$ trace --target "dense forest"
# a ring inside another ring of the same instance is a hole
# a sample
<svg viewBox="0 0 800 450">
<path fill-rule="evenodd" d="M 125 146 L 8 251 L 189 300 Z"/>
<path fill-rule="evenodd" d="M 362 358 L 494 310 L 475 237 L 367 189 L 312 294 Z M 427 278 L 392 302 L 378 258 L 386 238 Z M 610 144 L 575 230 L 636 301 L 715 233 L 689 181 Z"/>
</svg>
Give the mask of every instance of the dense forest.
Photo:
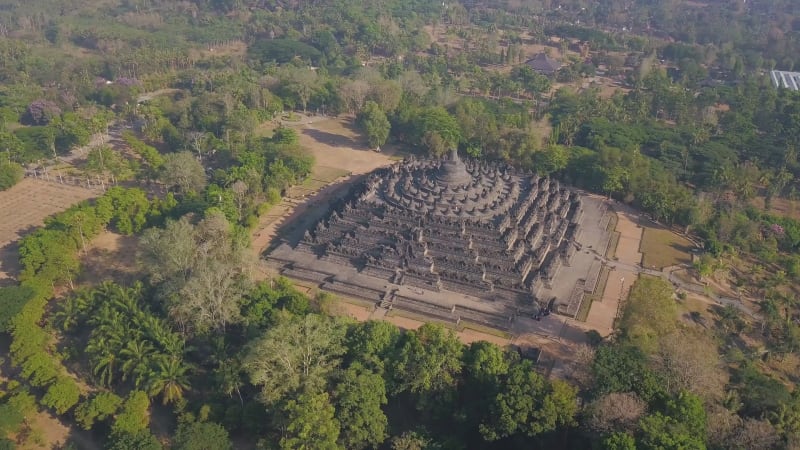
<svg viewBox="0 0 800 450">
<path fill-rule="evenodd" d="M 800 445 L 800 390 L 796 389 L 800 338 L 800 221 L 772 206 L 800 199 L 800 93 L 773 87 L 765 71 L 800 67 L 800 19 L 791 0 L 708 1 L 392 0 L 372 1 L 208 0 L 16 0 L 0 4 L 0 191 L 46 171 L 115 185 L 94 200 L 78 203 L 48 219 L 18 242 L 20 273 L 16 285 L 0 288 L 0 328 L 6 353 L 0 379 L 0 448 L 31 448 L 45 440 L 33 417 L 44 412 L 61 418 L 76 434 L 63 448 L 152 449 L 509 449 L 536 448 L 669 449 L 794 448 Z M 713 323 L 681 318 L 681 296 L 664 280 L 642 276 L 633 287 L 614 334 L 604 340 L 592 334 L 575 356 L 566 379 L 558 379 L 518 350 L 478 341 L 465 346 L 449 328 L 432 323 L 406 332 L 387 322 L 358 322 L 335 315 L 336 298 L 323 292 L 308 296 L 282 277 L 259 280 L 249 237 L 261 218 L 293 186 L 306 182 L 316 162 L 291 126 L 262 126 L 309 115 L 346 117 L 374 149 L 392 145 L 409 154 L 441 156 L 454 147 L 470 157 L 506 162 L 634 206 L 654 220 L 688 234 L 704 247 L 692 270 L 702 279 L 733 278 L 741 291 L 759 299 L 757 316 L 748 316 L 732 306 L 715 308 Z M 86 283 L 81 277 L 88 244 L 106 230 L 135 239 L 137 270 L 134 277 Z M 524 65 L 536 50 L 556 55 L 563 67 L 551 77 Z M 64 169 L 77 149 L 89 148 L 81 165 Z"/>
</svg>

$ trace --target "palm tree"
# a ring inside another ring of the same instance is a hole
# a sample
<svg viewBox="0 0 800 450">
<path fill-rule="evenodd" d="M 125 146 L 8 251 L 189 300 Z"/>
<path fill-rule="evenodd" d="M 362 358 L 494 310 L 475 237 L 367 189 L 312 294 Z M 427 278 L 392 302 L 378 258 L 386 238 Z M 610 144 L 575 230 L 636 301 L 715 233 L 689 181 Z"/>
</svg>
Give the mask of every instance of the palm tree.
<svg viewBox="0 0 800 450">
<path fill-rule="evenodd" d="M 188 377 L 187 374 L 189 367 L 180 359 L 176 357 L 166 357 L 159 360 L 154 368 L 148 373 L 148 394 L 153 397 L 160 395 L 162 396 L 163 404 L 173 403 L 182 399 L 185 391 L 189 389 Z"/>
<path fill-rule="evenodd" d="M 91 293 L 86 291 L 81 291 L 74 296 L 69 298 L 54 315 L 55 324 L 62 330 L 67 332 L 77 325 L 87 308 L 88 302 L 87 297 L 91 296 Z"/>
<path fill-rule="evenodd" d="M 179 335 L 168 328 L 164 321 L 154 316 L 146 316 L 142 322 L 140 328 L 143 332 L 145 336 L 166 353 L 171 356 L 180 356 L 185 351 L 185 342 Z"/>
<path fill-rule="evenodd" d="M 96 358 L 93 370 L 94 375 L 98 377 L 100 383 L 105 386 L 111 386 L 114 380 L 116 369 L 116 365 L 118 361 L 118 355 L 114 352 L 107 352 Z"/>
<path fill-rule="evenodd" d="M 148 364 L 152 357 L 153 351 L 153 347 L 148 340 L 133 340 L 127 342 L 125 346 L 120 352 L 120 357 L 123 361 L 121 365 L 122 379 L 125 382 L 130 374 L 135 376 L 134 381 L 136 388 L 139 388 L 143 379 L 147 372 Z"/>
<path fill-rule="evenodd" d="M 141 308 L 139 303 L 140 297 L 140 286 L 125 288 L 117 285 L 109 299 L 114 309 L 121 311 L 132 317 L 141 312 Z"/>
</svg>

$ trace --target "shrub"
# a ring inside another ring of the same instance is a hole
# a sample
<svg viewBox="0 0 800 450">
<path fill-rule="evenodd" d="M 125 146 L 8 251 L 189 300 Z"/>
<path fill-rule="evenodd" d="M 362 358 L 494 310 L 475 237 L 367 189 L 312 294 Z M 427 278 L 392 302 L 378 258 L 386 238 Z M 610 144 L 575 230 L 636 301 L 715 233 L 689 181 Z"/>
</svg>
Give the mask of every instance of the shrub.
<svg viewBox="0 0 800 450">
<path fill-rule="evenodd" d="M 24 124 L 33 125 L 45 125 L 61 114 L 61 109 L 53 102 L 48 100 L 40 99 L 34 101 L 29 104 L 25 113 L 21 119 Z"/>
<path fill-rule="evenodd" d="M 19 164 L 12 162 L 0 163 L 0 191 L 8 189 L 12 187 L 23 179 L 24 173 L 24 169 Z"/>
</svg>

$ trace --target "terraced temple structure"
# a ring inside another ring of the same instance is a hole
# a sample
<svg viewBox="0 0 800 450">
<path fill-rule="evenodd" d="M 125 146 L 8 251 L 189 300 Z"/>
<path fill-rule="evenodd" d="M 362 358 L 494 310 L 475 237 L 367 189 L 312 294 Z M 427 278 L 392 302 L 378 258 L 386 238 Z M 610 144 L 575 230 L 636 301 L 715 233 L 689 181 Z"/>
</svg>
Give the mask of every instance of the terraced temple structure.
<svg viewBox="0 0 800 450">
<path fill-rule="evenodd" d="M 332 206 L 325 216 L 307 230 L 291 251 L 275 252 L 273 260 L 282 263 L 287 276 L 318 282 L 324 289 L 372 300 L 387 308 L 399 307 L 437 318 L 469 317 L 474 321 L 499 328 L 509 328 L 516 314 L 535 315 L 549 298 L 540 297 L 540 291 L 551 288 L 559 272 L 570 265 L 581 244 L 577 241 L 583 209 L 581 197 L 555 180 L 515 169 L 505 164 L 462 160 L 455 150 L 443 159 L 408 159 L 372 173 Z M 340 276 L 337 272 L 346 269 L 357 275 Z M 468 297 L 475 300 L 471 302 L 452 300 Z"/>
</svg>

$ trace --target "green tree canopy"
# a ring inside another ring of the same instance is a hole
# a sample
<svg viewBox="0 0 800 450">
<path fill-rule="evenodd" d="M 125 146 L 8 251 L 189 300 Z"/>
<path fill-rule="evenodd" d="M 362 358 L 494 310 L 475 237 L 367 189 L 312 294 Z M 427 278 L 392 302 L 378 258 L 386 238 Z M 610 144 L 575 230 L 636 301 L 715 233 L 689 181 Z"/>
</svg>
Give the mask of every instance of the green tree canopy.
<svg viewBox="0 0 800 450">
<path fill-rule="evenodd" d="M 0 191 L 2 191 L 10 188 L 22 180 L 24 173 L 23 167 L 16 163 L 12 162 L 0 162 Z"/>
<path fill-rule="evenodd" d="M 231 450 L 233 446 L 230 440 L 227 430 L 220 425 L 212 422 L 205 422 L 192 421 L 188 422 L 183 422 L 179 425 L 173 440 L 173 450 Z"/>
<path fill-rule="evenodd" d="M 100 392 L 89 399 L 80 403 L 76 409 L 75 414 L 76 420 L 81 427 L 86 430 L 91 429 L 96 422 L 105 420 L 113 416 L 122 404 L 123 400 L 118 396 L 109 392 Z"/>
<path fill-rule="evenodd" d="M 463 346 L 457 339 L 454 333 L 439 325 L 427 323 L 415 331 L 409 331 L 402 338 L 396 355 L 393 359 L 389 372 L 393 378 L 391 385 L 394 393 L 407 391 L 417 395 L 421 406 L 429 402 L 435 402 L 446 399 L 452 396 L 462 369 L 461 357 L 463 350 Z"/>
<path fill-rule="evenodd" d="M 75 380 L 65 375 L 61 375 L 49 386 L 41 401 L 42 405 L 52 408 L 58 414 L 64 414 L 79 402 L 80 396 L 80 390 Z"/>
<path fill-rule="evenodd" d="M 25 304 L 32 299 L 35 293 L 30 287 L 21 285 L 17 286 L 0 287 L 0 332 L 6 332 L 10 331 L 10 327 L 12 320 L 22 309 Z"/>
<path fill-rule="evenodd" d="M 369 447 L 375 448 L 385 440 L 388 421 L 381 408 L 387 403 L 385 384 L 383 377 L 366 369 L 361 364 L 356 363 L 344 371 L 335 389 L 334 398 L 334 404 L 336 408 L 336 416 L 341 424 L 341 433 L 339 441 L 343 448 L 356 450 Z"/>
<path fill-rule="evenodd" d="M 335 415 L 335 408 L 331 405 L 327 393 L 319 393 L 303 392 L 295 399 L 289 400 L 283 410 L 286 417 L 286 432 L 280 441 L 280 448 L 284 450 L 337 450 L 341 448 L 336 442 L 340 432 L 340 425 Z"/>
<path fill-rule="evenodd" d="M 146 393 L 141 391 L 132 391 L 123 403 L 121 412 L 117 415 L 112 427 L 112 433 L 116 435 L 124 435 L 126 434 L 135 435 L 143 431 L 147 430 L 149 423 L 149 412 L 150 402 Z"/>
<path fill-rule="evenodd" d="M 462 137 L 460 126 L 454 117 L 443 108 L 439 107 L 432 107 L 423 110 L 414 120 L 414 131 L 417 137 L 417 143 L 424 146 L 433 156 L 439 156 L 458 146 L 461 141 Z"/>
<path fill-rule="evenodd" d="M 359 113 L 356 120 L 357 125 L 366 133 L 370 147 L 375 148 L 385 144 L 388 138 L 391 126 L 384 112 L 377 103 L 371 101 L 367 101 L 363 109 Z"/>
<path fill-rule="evenodd" d="M 480 432 L 486 440 L 494 440 L 517 434 L 532 436 L 551 431 L 563 426 L 569 426 L 575 423 L 575 415 L 577 411 L 577 392 L 573 387 L 559 380 L 548 381 L 536 372 L 529 361 L 523 361 L 513 365 L 503 380 L 499 392 L 489 406 L 484 422 L 480 426 Z"/>
<path fill-rule="evenodd" d="M 290 319 L 278 323 L 252 344 L 244 366 L 253 384 L 261 386 L 263 399 L 271 403 L 299 390 L 310 392 L 319 392 L 324 385 L 327 377 L 339 364 L 345 349 L 343 345 L 346 329 L 337 321 L 324 316 L 310 314 L 303 317 Z"/>
<path fill-rule="evenodd" d="M 400 338 L 400 330 L 394 325 L 384 321 L 367 321 L 351 325 L 348 331 L 346 343 L 349 359 L 360 363 L 366 367 L 376 371 L 383 372 L 384 364 Z"/>
<path fill-rule="evenodd" d="M 185 151 L 183 152 L 173 153 L 167 154 L 161 167 L 160 178 L 170 189 L 177 188 L 178 192 L 185 194 L 192 192 L 200 192 L 206 183 L 206 177 L 205 170 L 201 164 L 191 152 Z"/>
</svg>

